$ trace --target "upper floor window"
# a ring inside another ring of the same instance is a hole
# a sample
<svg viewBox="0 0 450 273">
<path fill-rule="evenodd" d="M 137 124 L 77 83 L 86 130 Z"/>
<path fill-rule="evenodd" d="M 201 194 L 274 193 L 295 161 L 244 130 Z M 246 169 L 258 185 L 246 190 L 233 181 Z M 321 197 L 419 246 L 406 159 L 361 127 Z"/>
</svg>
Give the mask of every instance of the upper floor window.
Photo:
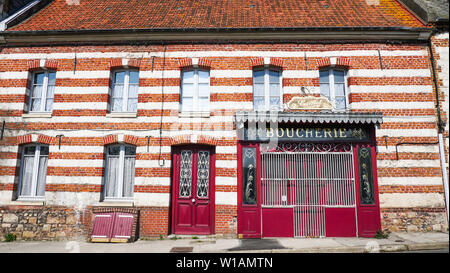
<svg viewBox="0 0 450 273">
<path fill-rule="evenodd" d="M 45 186 L 49 148 L 47 145 L 27 145 L 23 147 L 21 162 L 21 171 L 19 193 L 19 199 L 32 199 L 36 198 L 40 199 L 44 198 L 45 192 Z"/>
<path fill-rule="evenodd" d="M 281 75 L 281 71 L 265 68 L 266 69 L 253 70 L 253 96 L 254 110 L 257 111 L 280 110 L 282 108 Z"/>
<path fill-rule="evenodd" d="M 137 112 L 138 95 L 139 77 L 139 72 L 135 70 L 118 70 L 113 73 L 112 89 L 111 96 L 111 102 L 110 106 L 111 112 Z"/>
<path fill-rule="evenodd" d="M 105 198 L 105 200 L 110 199 L 130 199 L 133 195 L 135 170 L 136 148 L 135 146 L 127 145 L 111 145 L 107 147 L 106 156 Z"/>
<path fill-rule="evenodd" d="M 56 74 L 54 71 L 40 71 L 38 72 L 32 72 L 32 84 L 30 92 L 29 112 L 52 112 L 54 94 Z"/>
<path fill-rule="evenodd" d="M 343 70 L 330 69 L 328 70 L 320 70 L 320 90 L 321 96 L 328 98 L 330 102 L 334 103 L 335 109 L 340 110 L 345 110 L 347 106 L 346 77 L 346 72 Z"/>
<path fill-rule="evenodd" d="M 210 83 L 210 75 L 209 71 L 200 69 L 192 69 L 183 71 L 181 77 L 181 112 L 209 112 L 210 93 L 209 89 Z"/>
</svg>

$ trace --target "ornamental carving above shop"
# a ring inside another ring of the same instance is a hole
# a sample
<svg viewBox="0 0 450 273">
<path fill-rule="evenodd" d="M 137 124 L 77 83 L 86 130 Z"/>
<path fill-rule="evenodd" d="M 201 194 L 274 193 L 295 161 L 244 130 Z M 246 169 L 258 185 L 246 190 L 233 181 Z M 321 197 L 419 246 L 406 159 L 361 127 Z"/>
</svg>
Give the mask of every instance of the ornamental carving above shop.
<svg viewBox="0 0 450 273">
<path fill-rule="evenodd" d="M 309 95 L 305 95 L 307 96 L 296 96 L 291 99 L 287 104 L 288 108 L 292 110 L 311 109 L 316 109 L 331 110 L 333 107 L 332 103 L 325 97 L 317 97 Z"/>
</svg>

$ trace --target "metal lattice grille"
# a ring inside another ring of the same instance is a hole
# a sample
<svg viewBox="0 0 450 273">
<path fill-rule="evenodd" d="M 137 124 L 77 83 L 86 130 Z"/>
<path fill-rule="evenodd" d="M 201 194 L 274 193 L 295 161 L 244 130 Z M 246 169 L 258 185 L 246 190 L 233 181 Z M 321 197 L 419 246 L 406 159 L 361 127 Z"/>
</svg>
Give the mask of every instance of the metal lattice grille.
<svg viewBox="0 0 450 273">
<path fill-rule="evenodd" d="M 209 177 L 209 163 L 210 161 L 209 156 L 209 151 L 199 151 L 198 156 L 198 160 L 197 181 L 197 197 L 208 197 Z"/>
<path fill-rule="evenodd" d="M 351 145 L 343 145 L 329 148 L 333 144 L 310 144 L 311 149 L 299 149 L 294 145 L 289 145 L 289 150 L 284 143 L 273 149 L 267 149 L 261 153 L 262 170 L 261 177 L 262 207 L 293 207 L 294 221 L 294 236 L 304 237 L 311 236 L 325 236 L 325 207 L 356 207 L 355 196 L 355 186 L 353 156 Z"/>
</svg>

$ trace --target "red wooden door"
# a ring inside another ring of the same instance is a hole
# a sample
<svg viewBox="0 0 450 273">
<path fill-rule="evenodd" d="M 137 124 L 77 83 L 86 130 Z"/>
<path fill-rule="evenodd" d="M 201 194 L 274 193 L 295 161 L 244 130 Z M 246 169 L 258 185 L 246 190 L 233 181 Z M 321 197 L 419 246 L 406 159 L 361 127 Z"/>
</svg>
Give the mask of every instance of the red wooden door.
<svg viewBox="0 0 450 273">
<path fill-rule="evenodd" d="M 238 221 L 238 236 L 244 238 L 261 238 L 261 220 L 260 173 L 260 153 L 258 144 L 243 144 L 239 143 L 238 146 Z"/>
<path fill-rule="evenodd" d="M 214 184 L 215 170 L 214 166 L 215 158 L 214 150 L 210 147 L 202 146 L 191 146 L 189 147 L 178 147 L 174 149 L 173 158 L 173 176 L 172 221 L 172 233 L 179 234 L 212 234 L 214 230 Z"/>
</svg>

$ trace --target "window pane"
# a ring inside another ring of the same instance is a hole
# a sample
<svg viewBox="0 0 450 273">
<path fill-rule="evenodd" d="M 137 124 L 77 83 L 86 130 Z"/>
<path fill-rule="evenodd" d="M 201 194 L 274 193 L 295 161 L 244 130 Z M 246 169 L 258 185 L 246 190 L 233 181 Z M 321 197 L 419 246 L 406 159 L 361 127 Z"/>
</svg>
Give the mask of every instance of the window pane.
<svg viewBox="0 0 450 273">
<path fill-rule="evenodd" d="M 123 111 L 123 94 L 124 86 L 121 84 L 116 84 L 113 89 L 112 93 L 111 104 L 111 111 Z"/>
<path fill-rule="evenodd" d="M 43 87 L 42 85 L 34 85 L 33 88 L 32 93 L 32 97 L 35 98 L 40 98 L 42 97 L 42 93 Z"/>
<path fill-rule="evenodd" d="M 269 70 L 269 82 L 272 83 L 278 83 L 279 85 L 280 81 L 280 75 L 281 73 L 279 71 Z"/>
<path fill-rule="evenodd" d="M 136 154 L 136 147 L 134 146 L 125 146 L 125 155 L 130 156 L 135 156 Z"/>
<path fill-rule="evenodd" d="M 42 85 L 34 85 L 33 88 L 31 96 L 32 98 L 30 107 L 30 111 L 41 111 L 41 102 L 43 87 Z"/>
<path fill-rule="evenodd" d="M 108 159 L 107 166 L 107 174 L 105 186 L 106 192 L 105 191 L 107 197 L 116 197 L 117 195 L 117 188 L 119 168 L 119 157 L 117 156 L 108 156 L 107 161 Z"/>
<path fill-rule="evenodd" d="M 121 98 L 123 97 L 123 93 L 124 87 L 122 84 L 115 84 L 113 88 L 112 97 L 117 98 Z"/>
<path fill-rule="evenodd" d="M 31 106 L 30 112 L 31 111 L 40 111 L 41 99 L 32 99 Z"/>
<path fill-rule="evenodd" d="M 45 73 L 35 73 L 34 76 L 34 81 L 33 83 L 35 84 L 42 85 L 44 81 Z"/>
<path fill-rule="evenodd" d="M 56 73 L 54 72 L 49 72 L 48 75 L 48 85 L 50 86 L 54 86 L 55 84 L 56 77 Z"/>
<path fill-rule="evenodd" d="M 327 70 L 322 71 L 318 72 L 320 73 L 320 81 L 321 85 L 323 83 L 329 83 L 329 71 Z"/>
<path fill-rule="evenodd" d="M 133 84 L 129 86 L 128 101 L 128 107 L 127 111 L 134 112 L 138 111 L 137 110 L 138 98 L 137 89 L 138 91 L 138 86 Z"/>
<path fill-rule="evenodd" d="M 260 96 L 254 96 L 254 109 L 257 110 L 264 110 L 265 106 L 265 102 L 264 97 Z"/>
<path fill-rule="evenodd" d="M 270 96 L 280 96 L 280 85 L 277 83 L 272 83 L 270 84 L 270 88 L 269 92 Z"/>
<path fill-rule="evenodd" d="M 29 155 L 34 156 L 36 150 L 36 146 L 28 146 L 24 148 L 24 155 Z"/>
<path fill-rule="evenodd" d="M 117 99 L 113 98 L 112 101 L 111 111 L 115 112 L 118 111 L 122 111 L 123 99 Z"/>
<path fill-rule="evenodd" d="M 128 157 L 124 159 L 124 167 L 123 188 L 123 192 L 122 196 L 125 197 L 132 197 L 133 195 L 134 178 L 135 170 L 135 158 L 133 157 Z"/>
<path fill-rule="evenodd" d="M 194 81 L 194 71 L 192 70 L 188 71 L 183 71 L 182 76 L 182 82 L 185 83 L 193 83 Z"/>
<path fill-rule="evenodd" d="M 40 156 L 48 156 L 49 152 L 49 147 L 47 146 L 40 146 Z"/>
<path fill-rule="evenodd" d="M 264 83 L 264 74 L 265 74 L 264 70 L 258 70 L 253 72 L 253 82 L 256 83 Z"/>
<path fill-rule="evenodd" d="M 114 146 L 108 146 L 108 154 L 111 155 L 117 155 L 117 157 L 120 153 L 120 146 L 116 145 Z"/>
<path fill-rule="evenodd" d="M 336 109 L 341 109 L 341 110 L 346 108 L 346 101 L 345 97 L 336 97 L 335 99 Z"/>
<path fill-rule="evenodd" d="M 119 83 L 122 84 L 124 83 L 125 75 L 125 71 L 119 71 L 121 72 L 116 72 L 115 74 L 115 78 L 114 83 L 119 84 Z"/>
<path fill-rule="evenodd" d="M 185 84 L 187 83 L 183 84 L 182 89 L 182 93 L 183 97 L 193 97 L 194 95 L 194 85 L 192 84 Z"/>
<path fill-rule="evenodd" d="M 336 70 L 334 70 L 334 79 L 335 83 L 343 83 L 345 82 L 344 77 L 344 71 Z"/>
<path fill-rule="evenodd" d="M 198 105 L 199 111 L 207 111 L 205 112 L 209 111 L 209 97 L 200 97 L 199 100 Z"/>
<path fill-rule="evenodd" d="M 53 104 L 53 98 L 48 98 L 50 99 L 46 99 L 46 102 L 45 111 L 49 111 L 48 112 L 52 110 Z"/>
<path fill-rule="evenodd" d="M 37 188 L 36 196 L 44 196 L 45 194 L 45 186 L 47 167 L 48 157 L 46 156 L 41 156 L 40 158 L 39 161 L 39 165 L 37 183 Z M 42 155 L 42 146 L 41 148 L 41 155 Z M 47 149 L 48 150 L 48 147 L 46 147 Z M 47 152 L 48 155 L 48 151 Z"/>
<path fill-rule="evenodd" d="M 182 100 L 182 111 L 193 111 L 193 98 L 191 97 L 183 97 Z"/>
<path fill-rule="evenodd" d="M 330 93 L 329 84 L 327 83 L 320 83 L 320 92 L 321 96 L 323 96 L 329 99 L 330 99 Z"/>
<path fill-rule="evenodd" d="M 130 71 L 129 76 L 129 82 L 130 84 L 134 84 L 138 85 L 139 83 L 139 72 L 137 71 Z"/>
<path fill-rule="evenodd" d="M 209 71 L 206 71 L 198 70 L 198 73 L 199 83 L 209 83 Z"/>
<path fill-rule="evenodd" d="M 254 91 L 254 96 L 264 96 L 265 94 L 264 88 L 264 84 L 255 83 L 253 87 Z"/>
<path fill-rule="evenodd" d="M 198 85 L 199 90 L 198 92 L 198 96 L 201 97 L 209 97 L 209 85 L 204 83 L 202 83 Z"/>
<path fill-rule="evenodd" d="M 128 99 L 127 111 L 130 112 L 135 112 L 137 111 L 137 107 L 138 101 L 137 99 Z"/>
<path fill-rule="evenodd" d="M 280 97 L 276 96 L 278 97 L 270 97 L 270 109 L 273 110 L 273 109 L 278 110 L 280 107 Z"/>
<path fill-rule="evenodd" d="M 335 95 L 338 96 L 345 96 L 345 84 L 341 83 L 336 83 L 335 86 Z"/>
<path fill-rule="evenodd" d="M 26 156 L 23 158 L 22 165 L 23 163 L 22 169 L 22 173 L 21 188 L 20 195 L 23 196 L 31 196 L 32 182 L 33 172 L 34 160 L 34 156 Z"/>
<path fill-rule="evenodd" d="M 52 110 L 53 102 L 54 92 L 55 86 L 53 85 L 49 85 L 47 88 L 47 97 L 45 107 L 45 111 L 50 111 Z M 54 74 L 56 73 L 52 73 L 50 74 Z"/>
<path fill-rule="evenodd" d="M 130 98 L 137 98 L 138 96 L 138 85 L 134 84 L 130 84 L 132 85 L 129 85 L 129 89 L 128 96 Z"/>
</svg>

